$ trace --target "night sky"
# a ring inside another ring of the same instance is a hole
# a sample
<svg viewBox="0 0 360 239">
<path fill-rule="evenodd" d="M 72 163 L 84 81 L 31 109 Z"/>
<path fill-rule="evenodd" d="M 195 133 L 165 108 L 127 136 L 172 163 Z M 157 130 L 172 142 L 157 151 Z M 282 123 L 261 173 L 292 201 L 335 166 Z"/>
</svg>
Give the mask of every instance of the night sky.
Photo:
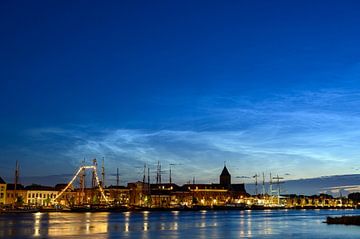
<svg viewBox="0 0 360 239">
<path fill-rule="evenodd" d="M 262 172 L 277 174 L 288 179 L 311 178 L 330 175 L 357 174 L 360 166 L 360 1 L 107 1 L 24 1 L 2 0 L 0 5 L 0 176 L 12 181 L 16 159 L 20 161 L 22 178 L 35 177 L 52 178 L 43 184 L 63 183 L 69 179 L 84 158 L 89 164 L 93 158 L 105 158 L 107 184 L 115 183 L 116 167 L 120 170 L 121 183 L 142 179 L 142 167 L 145 162 L 155 171 L 155 164 L 160 161 L 165 171 L 173 163 L 173 180 L 181 185 L 194 177 L 202 183 L 217 182 L 225 160 L 234 182 L 251 182 L 246 177 Z M 164 181 L 168 179 L 168 174 L 164 173 Z"/>
</svg>

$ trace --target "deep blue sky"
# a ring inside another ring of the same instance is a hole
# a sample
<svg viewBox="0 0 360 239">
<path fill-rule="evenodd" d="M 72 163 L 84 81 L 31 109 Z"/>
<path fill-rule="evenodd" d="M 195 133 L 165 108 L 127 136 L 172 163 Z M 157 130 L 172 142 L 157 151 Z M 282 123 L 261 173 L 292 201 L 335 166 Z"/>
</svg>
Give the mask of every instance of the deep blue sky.
<svg viewBox="0 0 360 239">
<path fill-rule="evenodd" d="M 24 176 L 64 174 L 72 173 L 83 158 L 105 157 L 109 171 L 120 166 L 124 181 L 140 179 L 137 167 L 146 162 L 153 165 L 159 159 L 166 168 L 169 163 L 178 163 L 178 182 L 184 182 L 196 175 L 203 182 L 215 182 L 225 160 L 233 176 L 248 175 L 263 171 L 279 173 L 293 179 L 326 175 L 355 173 L 359 167 L 360 143 L 360 29 L 360 3 L 355 1 L 100 1 L 0 1 L 0 88 L 0 159 L 3 163 L 0 172 L 6 178 L 16 159 L 20 160 Z"/>
</svg>

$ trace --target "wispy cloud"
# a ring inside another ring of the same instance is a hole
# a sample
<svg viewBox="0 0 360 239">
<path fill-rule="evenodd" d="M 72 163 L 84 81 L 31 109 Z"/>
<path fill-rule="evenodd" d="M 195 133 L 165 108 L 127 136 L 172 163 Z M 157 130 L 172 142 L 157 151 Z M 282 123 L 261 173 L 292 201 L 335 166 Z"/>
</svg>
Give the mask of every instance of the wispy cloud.
<svg viewBox="0 0 360 239">
<path fill-rule="evenodd" d="M 338 195 L 341 193 L 342 195 L 346 195 L 350 193 L 357 192 L 359 192 L 360 190 L 360 185 L 343 185 L 345 186 L 340 186 L 328 187 L 322 188 L 321 193 L 328 193 Z"/>
<path fill-rule="evenodd" d="M 141 179 L 141 167 L 145 162 L 155 169 L 156 161 L 161 161 L 165 170 L 172 163 L 183 163 L 174 169 L 174 179 L 180 182 L 185 182 L 194 176 L 203 182 L 216 182 L 224 161 L 226 161 L 233 176 L 248 176 L 260 171 L 279 173 L 291 179 L 313 177 L 332 174 L 345 174 L 360 166 L 358 162 L 360 135 L 360 113 L 354 106 L 360 103 L 360 94 L 355 92 L 327 91 L 325 92 L 307 92 L 295 95 L 283 95 L 255 102 L 239 97 L 206 98 L 198 107 L 196 117 L 183 116 L 180 120 L 175 120 L 169 129 L 115 129 L 106 129 L 98 127 L 60 127 L 31 129 L 26 132 L 30 143 L 21 149 L 28 157 L 35 156 L 41 159 L 44 164 L 48 160 L 60 166 L 56 170 L 64 170 L 58 173 L 68 173 L 69 168 L 78 166 L 84 157 L 89 161 L 93 158 L 105 158 L 109 174 L 119 166 L 123 178 L 127 180 Z M 247 178 L 233 179 L 239 181 Z"/>
</svg>

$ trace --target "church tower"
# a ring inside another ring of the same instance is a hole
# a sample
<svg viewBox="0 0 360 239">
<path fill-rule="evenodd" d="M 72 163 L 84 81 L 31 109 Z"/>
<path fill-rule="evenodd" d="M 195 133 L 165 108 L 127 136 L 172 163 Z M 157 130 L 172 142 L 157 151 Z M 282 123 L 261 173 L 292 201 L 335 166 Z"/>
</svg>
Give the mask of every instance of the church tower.
<svg viewBox="0 0 360 239">
<path fill-rule="evenodd" d="M 225 165 L 220 176 L 220 185 L 221 185 L 228 188 L 231 186 L 231 176 L 228 170 Z"/>
</svg>

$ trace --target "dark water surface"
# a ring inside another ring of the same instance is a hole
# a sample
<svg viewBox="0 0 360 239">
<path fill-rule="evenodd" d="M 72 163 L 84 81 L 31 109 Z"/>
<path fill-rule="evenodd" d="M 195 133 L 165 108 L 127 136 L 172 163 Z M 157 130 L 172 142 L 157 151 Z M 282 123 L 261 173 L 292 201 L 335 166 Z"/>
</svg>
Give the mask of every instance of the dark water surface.
<svg viewBox="0 0 360 239">
<path fill-rule="evenodd" d="M 360 210 L 270 210 L 268 211 L 209 211 L 187 212 L 135 212 L 113 213 L 45 213 L 23 214 L 0 214 L 0 238 L 140 238 L 144 239 L 151 238 L 201 238 L 205 239 L 212 238 L 343 238 L 360 238 L 360 226 L 328 225 L 324 223 L 326 216 L 360 215 Z"/>
</svg>

